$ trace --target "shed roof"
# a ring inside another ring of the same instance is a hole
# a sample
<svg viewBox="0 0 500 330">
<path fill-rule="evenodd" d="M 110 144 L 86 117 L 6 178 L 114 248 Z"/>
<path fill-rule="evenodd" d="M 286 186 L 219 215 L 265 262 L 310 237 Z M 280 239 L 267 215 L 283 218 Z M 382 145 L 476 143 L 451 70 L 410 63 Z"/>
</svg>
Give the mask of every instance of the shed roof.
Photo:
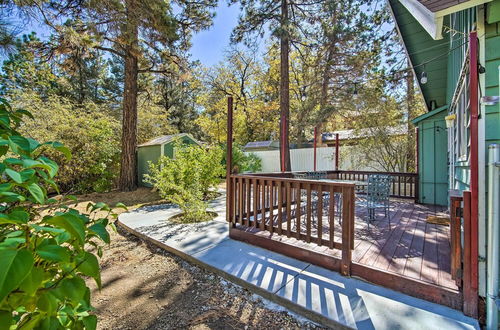
<svg viewBox="0 0 500 330">
<path fill-rule="evenodd" d="M 179 138 L 186 136 L 188 137 L 198 144 L 202 144 L 194 138 L 194 137 L 187 133 L 179 133 L 177 134 L 169 135 L 165 135 L 158 137 L 155 138 L 149 141 L 142 144 L 138 145 L 138 147 L 149 146 L 159 145 L 163 145 L 173 141 Z"/>
<path fill-rule="evenodd" d="M 268 140 L 270 141 L 258 141 L 248 142 L 244 147 L 244 149 L 266 148 L 280 147 L 278 141 Z"/>
<path fill-rule="evenodd" d="M 448 105 L 446 105 L 441 107 L 440 107 L 422 115 L 413 119 L 412 122 L 415 125 L 419 122 L 423 120 L 431 117 L 448 109 Z"/>
</svg>

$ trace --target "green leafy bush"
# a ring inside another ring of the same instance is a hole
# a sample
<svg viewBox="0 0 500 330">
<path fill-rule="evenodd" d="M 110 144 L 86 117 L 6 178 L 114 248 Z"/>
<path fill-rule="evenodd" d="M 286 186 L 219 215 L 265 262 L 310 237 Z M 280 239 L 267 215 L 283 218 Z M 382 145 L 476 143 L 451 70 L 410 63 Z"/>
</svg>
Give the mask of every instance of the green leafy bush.
<svg viewBox="0 0 500 330">
<path fill-rule="evenodd" d="M 254 173 L 258 172 L 262 170 L 262 161 L 259 157 L 252 153 L 246 155 L 241 148 L 241 147 L 234 145 L 232 154 L 233 154 L 232 160 L 233 164 L 233 173 L 243 173 L 247 172 Z M 225 156 L 224 158 L 224 164 L 225 162 Z"/>
<path fill-rule="evenodd" d="M 206 210 L 207 206 L 206 199 L 219 182 L 221 177 L 224 173 L 224 169 L 221 163 L 222 157 L 222 149 L 218 147 L 213 147 L 206 149 L 196 146 L 177 145 L 174 159 L 166 157 L 162 157 L 157 164 L 150 163 L 150 175 L 145 176 L 146 181 L 150 183 L 159 190 L 161 196 L 166 199 L 178 205 L 183 212 L 183 220 L 187 222 L 207 221 L 210 217 Z"/>
<path fill-rule="evenodd" d="M 60 143 L 52 142 L 41 144 L 34 139 L 23 137 L 17 131 L 22 122 L 22 116 L 32 116 L 29 112 L 21 110 L 13 111 L 5 99 L 0 99 L 0 281 L 0 329 L 96 329 L 97 317 L 91 314 L 90 291 L 83 278 L 87 276 L 93 278 L 100 288 L 101 283 L 98 259 L 92 251 L 101 257 L 103 249 L 99 242 L 109 243 L 108 218 L 114 215 L 111 209 L 103 203 L 88 204 L 89 216 L 67 206 L 65 200 L 60 201 L 47 197 L 47 187 L 58 191 L 58 187 L 54 181 L 58 168 L 58 164 L 43 154 L 46 148 L 57 150 L 70 159 L 69 150 Z"/>
<path fill-rule="evenodd" d="M 104 107 L 91 102 L 78 106 L 63 97 L 53 95 L 45 100 L 33 93 L 25 93 L 15 98 L 15 105 L 33 113 L 35 120 L 24 122 L 19 129 L 20 133 L 40 141 L 59 141 L 72 150 L 73 158 L 67 159 L 62 155 L 49 149 L 44 151 L 46 155 L 58 163 L 60 167 L 56 181 L 62 191 L 80 193 L 95 191 L 100 192 L 110 190 L 113 186 L 114 180 L 118 177 L 120 158 L 120 120 L 107 114 Z"/>
</svg>

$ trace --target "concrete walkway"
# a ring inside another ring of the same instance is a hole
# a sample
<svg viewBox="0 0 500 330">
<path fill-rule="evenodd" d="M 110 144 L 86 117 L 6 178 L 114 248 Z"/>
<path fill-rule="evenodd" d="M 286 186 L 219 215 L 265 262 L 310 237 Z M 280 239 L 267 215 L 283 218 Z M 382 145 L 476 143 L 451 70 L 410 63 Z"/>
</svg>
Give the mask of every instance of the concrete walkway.
<svg viewBox="0 0 500 330">
<path fill-rule="evenodd" d="M 167 219 L 179 212 L 179 208 L 171 205 L 148 206 L 120 215 L 118 224 L 126 230 L 190 261 L 198 264 L 256 293 L 312 320 L 335 328 L 380 329 L 479 329 L 477 321 L 465 316 L 460 312 L 446 307 L 415 298 L 352 278 L 344 277 L 337 273 L 260 248 L 230 239 L 228 235 L 228 225 L 225 221 L 225 197 L 220 197 L 209 204 L 211 209 L 220 215 L 213 221 L 195 224 L 174 224 Z"/>
</svg>

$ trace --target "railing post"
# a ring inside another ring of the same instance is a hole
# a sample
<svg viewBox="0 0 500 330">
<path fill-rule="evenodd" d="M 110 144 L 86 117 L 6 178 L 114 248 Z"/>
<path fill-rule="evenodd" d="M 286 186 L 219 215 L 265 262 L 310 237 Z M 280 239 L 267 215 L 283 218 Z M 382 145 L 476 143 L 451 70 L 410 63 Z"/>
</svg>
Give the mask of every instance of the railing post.
<svg viewBox="0 0 500 330">
<path fill-rule="evenodd" d="M 455 282 L 458 287 L 462 287 L 462 267 L 461 263 L 462 259 L 461 257 L 462 253 L 461 232 L 462 207 L 461 206 L 463 197 L 457 193 L 459 192 L 451 189 L 450 193 L 450 233 L 451 243 L 450 241 L 451 249 L 451 275 Z"/>
<path fill-rule="evenodd" d="M 477 290 L 474 285 L 474 273 L 474 264 L 475 266 L 473 250 L 474 240 L 472 227 L 473 227 L 471 196 L 472 195 L 470 191 L 463 191 L 463 203 L 464 239 L 463 264 L 463 314 L 477 318 L 478 314 L 478 299 Z"/>
<path fill-rule="evenodd" d="M 341 274 L 345 276 L 350 276 L 351 272 L 352 249 L 354 236 L 354 232 L 353 228 L 354 222 L 354 188 L 343 187 L 342 190 L 342 245 Z"/>
<path fill-rule="evenodd" d="M 415 179 L 414 182 L 415 203 L 419 203 L 419 142 L 419 130 L 417 126 L 415 129 L 415 173 L 417 174 Z"/>
<path fill-rule="evenodd" d="M 226 145 L 227 143 L 226 158 L 226 219 L 229 223 L 233 219 L 234 205 L 234 193 L 232 187 L 231 177 L 232 171 L 232 153 L 233 131 L 233 99 L 230 95 L 227 100 L 228 101 L 227 108 L 227 138 Z M 232 225 L 235 226 L 234 222 Z"/>
</svg>

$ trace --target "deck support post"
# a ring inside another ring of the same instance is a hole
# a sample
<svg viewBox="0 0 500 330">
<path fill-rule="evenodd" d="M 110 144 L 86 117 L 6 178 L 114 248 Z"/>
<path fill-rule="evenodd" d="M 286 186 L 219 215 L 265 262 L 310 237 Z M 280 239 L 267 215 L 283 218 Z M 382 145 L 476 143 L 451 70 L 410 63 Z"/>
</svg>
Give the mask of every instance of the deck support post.
<svg viewBox="0 0 500 330">
<path fill-rule="evenodd" d="M 470 275 L 470 292 L 464 294 L 464 299 L 468 297 L 466 302 L 464 301 L 464 313 L 475 318 L 478 317 L 478 227 L 478 194 L 479 188 L 478 169 L 478 150 L 479 146 L 478 137 L 479 102 L 478 95 L 478 40 L 476 31 L 472 31 L 469 35 L 469 54 L 470 58 L 469 63 L 469 74 L 470 116 L 471 114 L 470 123 L 470 230 L 468 234 L 470 241 Z"/>
<path fill-rule="evenodd" d="M 354 188 L 342 188 L 342 245 L 341 268 L 340 270 L 342 275 L 350 277 L 351 273 L 352 251 L 354 234 L 353 230 L 354 220 L 354 202 L 355 198 L 354 193 Z"/>
<path fill-rule="evenodd" d="M 232 163 L 232 154 L 233 132 L 233 97 L 229 96 L 227 100 L 227 136 L 226 145 L 227 143 L 226 152 L 226 210 L 226 218 L 228 222 L 231 222 L 233 218 L 234 206 L 234 193 L 233 193 L 231 177 L 233 164 Z M 233 228 L 236 223 L 232 223 Z"/>
<path fill-rule="evenodd" d="M 420 188 L 419 186 L 420 182 L 419 177 L 419 130 L 417 126 L 415 129 L 415 172 L 417 176 L 414 183 L 415 187 L 414 186 L 415 192 L 415 203 L 419 203 L 419 192 Z"/>
</svg>

